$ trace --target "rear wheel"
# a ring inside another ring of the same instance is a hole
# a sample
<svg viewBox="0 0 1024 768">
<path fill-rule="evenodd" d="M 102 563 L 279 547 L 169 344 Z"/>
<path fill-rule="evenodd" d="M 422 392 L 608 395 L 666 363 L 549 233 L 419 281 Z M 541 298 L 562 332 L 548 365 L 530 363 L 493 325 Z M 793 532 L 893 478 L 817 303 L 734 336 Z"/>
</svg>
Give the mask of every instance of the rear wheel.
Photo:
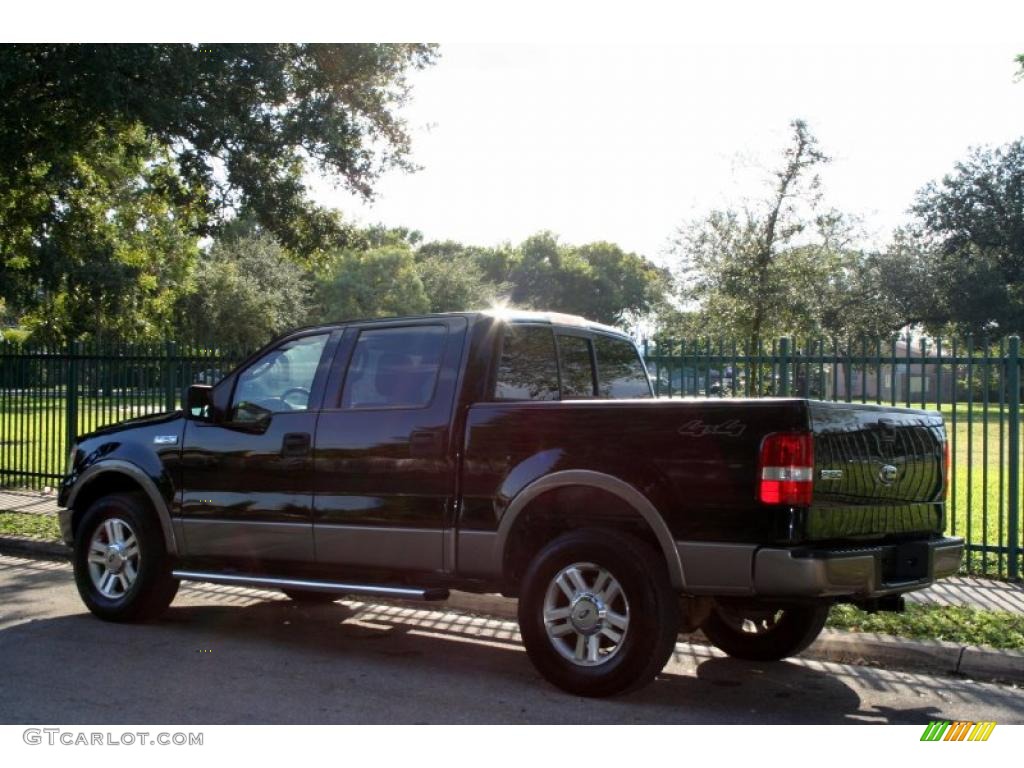
<svg viewBox="0 0 1024 768">
<path fill-rule="evenodd" d="M 296 589 L 283 589 L 282 592 L 294 602 L 305 604 L 328 604 L 340 599 L 343 595 L 339 593 L 313 591 Z"/>
<path fill-rule="evenodd" d="M 171 575 L 171 562 L 159 523 L 144 496 L 139 493 L 118 493 L 99 498 L 87 510 L 76 533 L 73 559 L 76 585 L 83 601 L 92 613 L 107 621 L 136 621 L 155 617 L 166 609 L 176 594 L 179 582 Z"/>
<path fill-rule="evenodd" d="M 723 603 L 717 603 L 701 628 L 711 643 L 729 655 L 737 658 L 760 661 L 774 661 L 798 654 L 805 649 L 818 637 L 828 618 L 830 603 L 802 606 L 780 607 Z"/>
<path fill-rule="evenodd" d="M 570 693 L 587 696 L 608 696 L 644 686 L 664 667 L 674 646 L 679 624 L 677 597 L 672 591 L 661 558 L 650 547 L 632 536 L 612 531 L 583 530 L 564 534 L 549 544 L 533 559 L 524 576 L 519 604 L 519 625 L 529 658 L 546 679 Z"/>
</svg>

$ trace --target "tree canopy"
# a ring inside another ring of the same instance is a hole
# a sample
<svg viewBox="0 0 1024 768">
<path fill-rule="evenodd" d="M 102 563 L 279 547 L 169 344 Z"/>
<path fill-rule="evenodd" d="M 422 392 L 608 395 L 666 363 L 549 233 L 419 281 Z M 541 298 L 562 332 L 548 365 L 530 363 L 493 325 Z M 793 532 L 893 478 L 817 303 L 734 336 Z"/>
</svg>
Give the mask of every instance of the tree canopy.
<svg viewBox="0 0 1024 768">
<path fill-rule="evenodd" d="M 680 304 L 685 309 L 663 313 L 662 332 L 690 334 L 703 327 L 714 335 L 729 336 L 752 347 L 785 334 L 805 338 L 816 336 L 847 339 L 862 335 L 883 336 L 897 331 L 906 321 L 890 298 L 888 262 L 882 254 L 859 248 L 857 222 L 847 215 L 822 205 L 818 169 L 829 161 L 804 121 L 791 122 L 791 137 L 761 199 L 743 207 L 716 210 L 681 227 L 673 249 L 679 260 Z"/>
<path fill-rule="evenodd" d="M 108 301 L 122 301 L 124 281 L 173 280 L 185 252 L 195 247 L 183 239 L 210 236 L 236 215 L 251 217 L 295 258 L 308 259 L 348 243 L 355 234 L 334 211 L 317 207 L 307 195 L 302 174 L 315 169 L 362 196 L 372 197 L 375 180 L 388 168 L 408 169 L 409 136 L 397 111 L 408 96 L 407 71 L 429 65 L 436 55 L 433 46 L 352 44 L 126 45 L 0 45 L 0 292 L 13 305 L 28 306 L 39 293 L 38 315 L 68 297 L 83 317 L 97 309 L 72 294 L 109 294 Z M 132 302 L 150 302 L 153 293 L 134 292 Z M 83 323 L 69 319 L 67 332 L 82 333 Z M 172 237 L 178 252 L 165 243 L 148 242 Z M 150 232 L 158 218 L 160 233 Z"/>
<path fill-rule="evenodd" d="M 199 261 L 185 293 L 180 296 L 174 307 L 174 334 L 184 340 L 218 344 L 229 349 L 242 350 L 255 349 L 277 334 L 307 322 L 310 316 L 312 279 L 287 253 L 275 239 L 250 222 L 240 222 L 210 247 L 209 253 Z"/>
<path fill-rule="evenodd" d="M 1019 333 L 1024 331 L 1024 138 L 998 148 L 975 148 L 942 179 L 928 184 L 919 191 L 912 209 L 915 219 L 896 236 L 888 268 L 897 298 L 909 319 L 937 330 L 951 326 L 960 333 Z"/>
</svg>

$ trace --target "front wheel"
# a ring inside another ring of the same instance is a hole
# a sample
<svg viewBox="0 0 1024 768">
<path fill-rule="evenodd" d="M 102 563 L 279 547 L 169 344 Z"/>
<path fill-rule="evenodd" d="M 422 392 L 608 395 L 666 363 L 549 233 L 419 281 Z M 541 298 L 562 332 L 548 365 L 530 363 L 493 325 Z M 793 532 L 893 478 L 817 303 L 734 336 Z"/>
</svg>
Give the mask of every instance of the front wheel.
<svg viewBox="0 0 1024 768">
<path fill-rule="evenodd" d="M 116 493 L 99 498 L 87 510 L 76 532 L 73 560 L 76 585 L 84 603 L 95 616 L 108 621 L 132 621 L 152 618 L 163 612 L 174 598 L 180 582 L 172 577 L 170 559 L 159 523 L 144 497 L 138 493 Z"/>
<path fill-rule="evenodd" d="M 829 603 L 795 606 L 782 608 L 778 607 L 725 603 L 717 603 L 701 629 L 712 644 L 732 657 L 758 661 L 774 661 L 798 654 L 805 649 L 818 637 L 828 618 L 830 607 Z"/>
<path fill-rule="evenodd" d="M 679 625 L 678 601 L 670 586 L 663 562 L 658 553 L 636 538 L 616 531 L 583 530 L 564 534 L 547 545 L 531 562 L 523 579 L 518 612 L 519 624 L 526 651 L 539 672 L 550 682 L 568 692 L 585 696 L 607 696 L 638 688 L 650 681 L 664 667 L 674 647 Z"/>
</svg>

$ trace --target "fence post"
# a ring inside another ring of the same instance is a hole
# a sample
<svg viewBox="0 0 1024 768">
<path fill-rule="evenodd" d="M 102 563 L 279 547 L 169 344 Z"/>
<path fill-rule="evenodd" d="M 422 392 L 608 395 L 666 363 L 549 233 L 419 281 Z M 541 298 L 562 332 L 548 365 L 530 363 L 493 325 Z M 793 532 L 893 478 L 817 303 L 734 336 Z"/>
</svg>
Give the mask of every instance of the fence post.
<svg viewBox="0 0 1024 768">
<path fill-rule="evenodd" d="M 77 440 L 78 412 L 78 362 L 81 344 L 77 341 L 72 341 L 69 347 L 66 388 L 66 444 L 64 453 L 65 457 Z"/>
<path fill-rule="evenodd" d="M 1020 468 L 1020 338 L 1015 335 L 1009 338 L 1006 380 L 1009 392 L 1009 416 L 1008 449 L 1009 464 L 1008 493 L 1008 575 L 1011 580 L 1019 579 L 1019 558 L 1020 522 L 1019 518 Z"/>
<path fill-rule="evenodd" d="M 169 412 L 174 411 L 177 403 L 176 382 L 176 375 L 177 369 L 176 362 L 176 343 L 173 341 L 166 341 L 165 382 L 165 410 Z"/>
<path fill-rule="evenodd" d="M 791 340 L 787 337 L 782 337 L 779 342 L 779 375 L 780 381 L 778 394 L 782 397 L 788 397 L 790 393 L 789 371 L 790 345 Z"/>
</svg>

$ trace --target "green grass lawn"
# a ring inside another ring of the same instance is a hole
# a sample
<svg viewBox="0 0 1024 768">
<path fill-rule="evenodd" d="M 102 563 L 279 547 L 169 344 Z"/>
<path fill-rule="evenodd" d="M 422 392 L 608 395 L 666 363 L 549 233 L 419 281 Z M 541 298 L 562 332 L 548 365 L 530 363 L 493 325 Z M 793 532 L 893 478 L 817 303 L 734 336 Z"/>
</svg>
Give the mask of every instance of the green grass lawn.
<svg viewBox="0 0 1024 768">
<path fill-rule="evenodd" d="M 909 638 L 947 641 L 972 645 L 983 645 L 998 648 L 1024 650 L 1024 615 L 1001 611 L 986 611 L 964 606 L 925 606 L 908 602 L 905 613 L 882 612 L 870 614 L 849 605 L 836 605 L 831 610 L 828 626 L 836 629 L 896 635 Z"/>
<path fill-rule="evenodd" d="M 1008 534 L 1009 426 L 1009 409 L 991 404 L 987 409 L 977 405 L 969 411 L 962 403 L 957 405 L 955 426 L 952 406 L 944 404 L 939 410 L 943 413 L 950 442 L 953 471 L 950 482 L 947 530 L 975 544 L 994 547 L 1006 542 Z M 1005 572 L 1006 558 L 995 553 L 971 553 L 973 569 L 979 572 Z"/>
<path fill-rule="evenodd" d="M 62 396 L 5 396 L 0 393 L 0 470 L 26 470 L 39 473 L 58 474 L 64 472 L 66 457 L 65 451 L 67 431 L 65 401 Z M 163 393 L 154 392 L 122 398 L 80 398 L 78 404 L 77 435 L 85 434 L 101 426 L 164 410 Z M 53 486 L 55 480 L 37 482 Z M 4 484 L 4 476 L 0 474 L 0 484 Z"/>
<path fill-rule="evenodd" d="M 24 537 L 52 541 L 60 541 L 59 525 L 56 517 L 49 515 L 0 511 L 0 536 L 9 536 Z"/>
</svg>

